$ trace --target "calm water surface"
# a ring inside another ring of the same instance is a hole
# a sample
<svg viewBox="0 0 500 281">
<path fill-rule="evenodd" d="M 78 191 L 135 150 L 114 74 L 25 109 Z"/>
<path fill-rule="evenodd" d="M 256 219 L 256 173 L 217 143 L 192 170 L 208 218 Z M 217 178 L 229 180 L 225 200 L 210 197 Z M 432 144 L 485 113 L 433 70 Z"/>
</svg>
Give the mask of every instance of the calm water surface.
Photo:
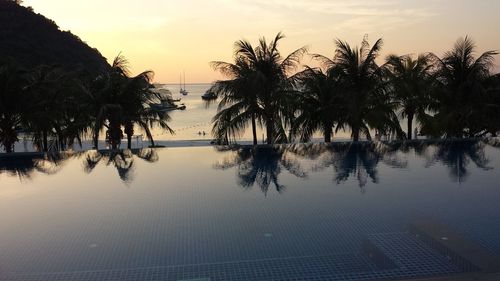
<svg viewBox="0 0 500 281">
<path fill-rule="evenodd" d="M 466 271 L 409 232 L 412 223 L 423 218 L 442 223 L 491 254 L 500 256 L 500 188 L 499 181 L 500 149 L 493 141 L 464 141 L 443 143 L 371 144 L 300 145 L 250 148 L 174 148 L 105 154 L 94 151 L 51 159 L 34 158 L 0 159 L 0 280 L 312 280 L 364 280 L 439 275 Z M 368 244 L 391 262 L 382 263 L 366 250 Z"/>
<path fill-rule="evenodd" d="M 189 93 L 187 96 L 182 96 L 179 92 L 179 85 L 171 84 L 166 84 L 161 86 L 170 90 L 174 98 L 182 98 L 178 104 L 182 103 L 186 105 L 186 110 L 176 110 L 170 112 L 171 120 L 169 124 L 175 132 L 174 136 L 158 128 L 154 129 L 153 137 L 157 140 L 204 140 L 211 141 L 212 118 L 216 115 L 217 111 L 218 100 L 207 103 L 200 97 L 210 88 L 211 84 L 189 84 L 185 86 Z M 239 140 L 248 141 L 252 140 L 251 130 L 249 126 L 246 131 L 239 136 Z M 339 131 L 335 136 L 336 139 L 348 139 L 350 136 L 350 132 Z M 258 128 L 257 133 L 259 142 L 264 142 L 264 134 L 265 130 Z M 316 133 L 313 137 L 322 139 L 321 133 Z M 137 132 L 141 131 L 138 127 Z"/>
</svg>

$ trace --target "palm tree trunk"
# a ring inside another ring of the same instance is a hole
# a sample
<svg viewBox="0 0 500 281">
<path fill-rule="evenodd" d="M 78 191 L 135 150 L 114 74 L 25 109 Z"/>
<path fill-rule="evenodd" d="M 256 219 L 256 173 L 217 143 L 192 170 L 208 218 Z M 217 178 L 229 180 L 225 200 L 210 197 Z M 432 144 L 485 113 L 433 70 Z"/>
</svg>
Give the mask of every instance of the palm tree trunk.
<svg viewBox="0 0 500 281">
<path fill-rule="evenodd" d="M 95 130 L 93 136 L 93 143 L 94 149 L 98 150 L 98 141 L 99 131 L 97 130 Z"/>
<path fill-rule="evenodd" d="M 2 121 L 4 122 L 0 122 L 0 132 L 2 132 L 2 134 L 0 137 L 0 144 L 4 146 L 5 148 L 5 152 L 8 153 L 12 153 L 14 149 L 13 149 L 15 141 L 17 138 L 17 132 L 12 128 L 14 127 L 11 123 L 7 121 Z"/>
<path fill-rule="evenodd" d="M 252 126 L 253 140 L 253 145 L 257 145 L 257 138 L 256 125 L 256 121 L 255 114 L 252 114 L 252 118 L 251 122 Z"/>
<path fill-rule="evenodd" d="M 326 124 L 324 128 L 324 141 L 325 143 L 329 143 L 331 142 L 332 132 L 332 125 L 330 124 Z"/>
<path fill-rule="evenodd" d="M 148 128 L 143 126 L 143 128 L 145 132 L 147 137 L 151 144 L 151 147 L 155 147 L 155 144 L 152 133 L 151 132 Z"/>
<path fill-rule="evenodd" d="M 45 130 L 43 130 L 42 133 L 43 142 L 42 147 L 44 152 L 47 152 L 48 150 L 48 140 L 47 131 Z"/>
<path fill-rule="evenodd" d="M 132 136 L 131 134 L 127 134 L 127 148 L 130 149 L 131 149 Z"/>
<path fill-rule="evenodd" d="M 408 121 L 407 126 L 408 134 L 407 132 L 408 140 L 411 140 L 412 138 L 412 126 L 414 114 L 412 113 L 407 115 L 407 120 L 408 118 L 407 123 Z"/>
<path fill-rule="evenodd" d="M 113 113 L 109 118 L 109 137 L 112 148 L 114 150 L 118 149 L 118 147 L 121 142 L 121 140 L 123 136 L 121 128 L 120 115 L 118 112 L 113 112 Z"/>
<path fill-rule="evenodd" d="M 273 123 L 271 119 L 272 118 L 267 118 L 266 125 L 267 143 L 268 144 L 273 144 L 274 142 L 274 132 Z"/>
<path fill-rule="evenodd" d="M 352 128 L 353 141 L 357 142 L 358 140 L 359 142 L 360 129 L 358 128 Z"/>
<path fill-rule="evenodd" d="M 62 152 L 63 151 L 66 149 L 66 142 L 64 137 L 62 133 L 58 133 L 59 148 Z"/>
<path fill-rule="evenodd" d="M 127 136 L 127 148 L 130 149 L 131 149 L 132 144 L 132 137 L 134 133 L 133 126 L 134 125 L 130 122 L 127 122 L 125 126 L 125 133 Z"/>
<path fill-rule="evenodd" d="M 5 149 L 6 153 L 11 153 L 13 152 L 13 148 L 12 147 L 14 146 L 10 143 L 6 143 L 5 145 Z"/>
<path fill-rule="evenodd" d="M 5 148 L 5 152 L 8 153 L 12 153 L 14 150 L 14 142 L 11 140 L 15 139 L 10 137 L 15 135 L 15 133 L 15 132 L 2 131 L 7 134 L 6 135 L 3 140 L 3 144 Z M 13 132 L 14 134 L 12 134 Z"/>
</svg>

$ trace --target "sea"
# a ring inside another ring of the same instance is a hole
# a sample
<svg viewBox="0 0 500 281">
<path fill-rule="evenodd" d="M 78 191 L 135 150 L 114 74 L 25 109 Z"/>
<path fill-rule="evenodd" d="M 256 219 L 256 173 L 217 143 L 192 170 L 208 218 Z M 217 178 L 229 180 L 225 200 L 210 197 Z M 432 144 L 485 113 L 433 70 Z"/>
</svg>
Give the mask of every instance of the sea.
<svg viewBox="0 0 500 281">
<path fill-rule="evenodd" d="M 153 135 L 155 140 L 163 141 L 168 140 L 212 140 L 211 134 L 212 120 L 217 111 L 217 102 L 208 103 L 200 97 L 210 88 L 211 84 L 186 84 L 186 89 L 189 95 L 180 95 L 180 85 L 168 84 L 160 84 L 155 87 L 170 89 L 173 99 L 182 99 L 176 104 L 185 104 L 186 110 L 174 110 L 169 112 L 171 119 L 169 126 L 175 131 L 174 135 L 160 128 L 153 128 Z"/>
<path fill-rule="evenodd" d="M 173 135 L 160 129 L 156 128 L 153 130 L 155 140 L 164 141 L 173 140 L 177 141 L 194 140 L 213 140 L 211 133 L 212 125 L 212 120 L 217 112 L 218 100 L 208 103 L 201 99 L 201 96 L 210 88 L 211 84 L 186 84 L 186 90 L 190 93 L 185 96 L 180 94 L 180 85 L 170 84 L 159 84 L 155 86 L 161 88 L 165 88 L 171 91 L 174 99 L 181 98 L 181 100 L 178 104 L 185 104 L 187 109 L 171 111 L 170 114 L 171 119 L 169 126 L 176 132 Z M 236 141 L 248 142 L 252 140 L 250 124 L 245 131 Z M 350 136 L 350 132 L 339 131 L 334 135 L 335 140 L 348 140 Z M 257 128 L 258 142 L 265 142 L 265 134 L 263 128 Z M 313 136 L 316 141 L 323 139 L 319 132 Z"/>
</svg>

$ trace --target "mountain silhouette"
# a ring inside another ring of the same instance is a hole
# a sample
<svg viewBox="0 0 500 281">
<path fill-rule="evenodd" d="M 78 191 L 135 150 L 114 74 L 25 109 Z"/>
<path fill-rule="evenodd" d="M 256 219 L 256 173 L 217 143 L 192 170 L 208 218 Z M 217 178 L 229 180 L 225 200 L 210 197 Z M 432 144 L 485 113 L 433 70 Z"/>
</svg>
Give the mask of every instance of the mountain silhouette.
<svg viewBox="0 0 500 281">
<path fill-rule="evenodd" d="M 22 67 L 28 69 L 41 65 L 57 65 L 67 70 L 85 70 L 91 72 L 99 71 L 110 66 L 105 59 L 98 50 L 90 47 L 77 36 L 68 31 L 64 31 L 60 30 L 56 23 L 40 14 L 35 13 L 31 7 L 25 7 L 15 3 L 18 1 L 0 0 L 0 60 L 10 60 L 14 61 Z"/>
</svg>

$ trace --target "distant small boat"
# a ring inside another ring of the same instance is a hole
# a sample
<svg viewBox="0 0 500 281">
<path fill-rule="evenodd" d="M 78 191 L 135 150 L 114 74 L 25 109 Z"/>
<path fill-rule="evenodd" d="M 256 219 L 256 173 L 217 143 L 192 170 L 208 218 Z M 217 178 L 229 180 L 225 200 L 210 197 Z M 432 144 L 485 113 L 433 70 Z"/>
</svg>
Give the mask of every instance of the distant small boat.
<svg viewBox="0 0 500 281">
<path fill-rule="evenodd" d="M 156 94 L 159 100 L 159 103 L 150 103 L 149 106 L 153 109 L 164 111 L 179 110 L 183 110 L 187 108 L 184 104 L 178 105 L 174 103 L 181 100 L 180 98 L 178 99 L 173 99 L 172 96 L 171 92 L 167 89 L 163 88 L 156 88 L 152 91 L 156 93 Z"/>
<path fill-rule="evenodd" d="M 200 97 L 204 100 L 212 100 L 217 99 L 217 95 L 212 91 L 210 91 L 210 90 L 206 92 Z"/>
<path fill-rule="evenodd" d="M 189 93 L 186 89 L 185 79 L 185 73 L 183 73 L 184 75 L 180 75 L 180 94 L 183 95 L 187 95 Z M 184 84 L 183 82 L 184 80 Z"/>
</svg>

